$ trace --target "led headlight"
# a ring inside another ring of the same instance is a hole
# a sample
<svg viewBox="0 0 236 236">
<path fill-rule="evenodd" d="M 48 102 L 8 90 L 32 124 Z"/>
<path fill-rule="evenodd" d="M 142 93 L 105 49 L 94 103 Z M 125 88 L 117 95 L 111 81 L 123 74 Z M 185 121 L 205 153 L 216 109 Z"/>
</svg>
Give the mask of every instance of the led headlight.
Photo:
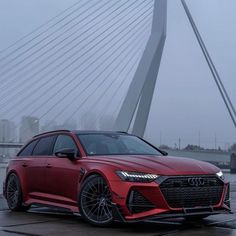
<svg viewBox="0 0 236 236">
<path fill-rule="evenodd" d="M 224 179 L 224 175 L 222 171 L 221 170 L 215 174 L 219 177 L 219 178 L 223 180 Z"/>
<path fill-rule="evenodd" d="M 136 172 L 120 171 L 115 172 L 117 173 L 117 174 L 122 180 L 130 182 L 151 182 L 158 178 L 159 176 L 160 175 L 152 174 L 144 173 L 140 172 Z"/>
</svg>

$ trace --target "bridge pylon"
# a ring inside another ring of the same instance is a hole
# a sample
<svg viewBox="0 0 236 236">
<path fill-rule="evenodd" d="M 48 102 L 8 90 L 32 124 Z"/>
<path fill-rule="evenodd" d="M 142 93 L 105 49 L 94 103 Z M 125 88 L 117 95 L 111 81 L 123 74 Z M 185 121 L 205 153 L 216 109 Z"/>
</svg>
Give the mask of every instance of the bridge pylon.
<svg viewBox="0 0 236 236">
<path fill-rule="evenodd" d="M 134 118 L 132 133 L 139 136 L 143 137 L 145 130 L 149 114 L 154 91 L 157 77 L 159 69 L 166 36 L 167 8 L 167 0 L 155 0 L 154 5 L 152 24 L 152 30 L 143 54 L 136 71 L 133 79 L 130 85 L 126 96 L 122 105 L 116 121 L 114 129 L 121 131 L 128 131 Z"/>
</svg>

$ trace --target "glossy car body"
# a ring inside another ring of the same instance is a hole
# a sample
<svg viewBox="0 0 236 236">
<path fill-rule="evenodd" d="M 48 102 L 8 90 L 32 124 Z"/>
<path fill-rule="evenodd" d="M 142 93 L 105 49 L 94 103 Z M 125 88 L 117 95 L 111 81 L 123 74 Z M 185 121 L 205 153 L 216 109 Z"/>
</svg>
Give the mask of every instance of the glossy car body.
<svg viewBox="0 0 236 236">
<path fill-rule="evenodd" d="M 89 154 L 80 135 L 97 135 L 110 136 L 114 138 L 131 135 L 118 132 L 112 132 L 72 131 L 60 130 L 37 135 L 27 144 L 21 150 L 15 158 L 11 160 L 8 166 L 4 188 L 4 194 L 8 201 L 12 193 L 8 193 L 7 189 L 11 189 L 9 176 L 16 178 L 20 187 L 16 195 L 22 194 L 20 200 L 23 206 L 27 207 L 33 204 L 42 204 L 66 208 L 75 213 L 81 213 L 81 205 L 87 198 L 82 199 L 90 185 L 99 186 L 98 181 L 102 182 L 103 194 L 97 195 L 93 208 L 89 208 L 101 215 L 106 213 L 111 215 L 112 220 L 132 221 L 184 216 L 198 216 L 202 217 L 218 213 L 230 211 L 229 198 L 229 183 L 224 180 L 220 173 L 220 169 L 215 166 L 205 162 L 184 158 L 171 157 L 160 151 L 158 155 L 127 154 L 123 155 L 94 155 L 92 150 Z M 90 223 L 101 225 L 111 222 L 110 217 L 107 221 L 104 217 L 100 222 L 89 218 L 84 207 L 82 214 Z M 57 151 L 65 148 L 72 148 L 77 151 L 74 157 L 69 155 L 63 156 L 63 152 Z M 96 210 L 96 206 L 100 206 L 103 212 Z M 51 142 L 47 150 L 42 150 Z M 66 144 L 70 138 L 70 145 Z M 104 143 L 99 146 L 100 150 Z M 108 206 L 104 203 L 109 201 Z"/>
</svg>

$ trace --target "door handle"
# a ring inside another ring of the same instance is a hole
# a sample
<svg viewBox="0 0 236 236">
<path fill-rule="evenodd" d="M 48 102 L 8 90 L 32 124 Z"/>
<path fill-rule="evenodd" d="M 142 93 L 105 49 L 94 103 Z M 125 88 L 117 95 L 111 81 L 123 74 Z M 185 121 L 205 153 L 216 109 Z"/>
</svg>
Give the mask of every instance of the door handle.
<svg viewBox="0 0 236 236">
<path fill-rule="evenodd" d="M 51 164 L 47 164 L 46 167 L 47 168 L 52 168 L 52 165 Z"/>
<path fill-rule="evenodd" d="M 24 163 L 21 165 L 24 167 L 28 167 L 28 164 Z"/>
</svg>

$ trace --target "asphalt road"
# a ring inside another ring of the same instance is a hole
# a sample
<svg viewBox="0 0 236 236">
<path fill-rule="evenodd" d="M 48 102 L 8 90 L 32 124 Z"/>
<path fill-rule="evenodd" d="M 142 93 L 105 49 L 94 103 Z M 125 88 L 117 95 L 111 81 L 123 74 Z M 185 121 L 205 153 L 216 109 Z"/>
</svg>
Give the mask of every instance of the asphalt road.
<svg viewBox="0 0 236 236">
<path fill-rule="evenodd" d="M 160 235 L 199 236 L 236 235 L 236 186 L 235 178 L 232 178 L 231 197 L 231 202 L 232 210 L 235 214 L 224 214 L 213 216 L 211 216 L 200 222 L 187 222 L 183 219 L 177 219 L 166 222 L 151 223 L 121 224 L 115 224 L 108 228 L 102 228 L 91 226 L 78 217 L 74 216 L 69 213 L 48 208 L 34 208 L 27 212 L 23 213 L 9 212 L 3 199 L 0 199 L 0 225 L 0 236 L 10 235 L 13 236 L 21 235 L 30 236 L 58 236 L 63 235 L 72 236 L 76 235 L 85 236 L 107 236 L 138 235 L 143 236 L 147 235 L 154 236 Z"/>
<path fill-rule="evenodd" d="M 150 235 L 154 236 L 161 235 L 179 235 L 183 236 L 185 235 L 198 236 L 202 235 L 206 236 L 229 235 L 236 235 L 236 215 L 232 214 L 212 216 L 200 222 L 187 222 L 183 219 L 160 223 L 148 223 L 124 224 L 116 224 L 108 228 L 100 228 L 91 226 L 78 217 L 77 217 L 65 212 L 59 212 L 55 210 L 47 208 L 35 208 L 28 212 L 22 213 L 11 212 L 8 210 L 4 210 L 0 211 L 0 236 L 10 235 L 41 236 L 51 235 L 52 236 L 68 235 L 92 236 L 129 235 Z M 236 213 L 236 191 L 231 194 L 232 200 L 232 208 Z"/>
</svg>

